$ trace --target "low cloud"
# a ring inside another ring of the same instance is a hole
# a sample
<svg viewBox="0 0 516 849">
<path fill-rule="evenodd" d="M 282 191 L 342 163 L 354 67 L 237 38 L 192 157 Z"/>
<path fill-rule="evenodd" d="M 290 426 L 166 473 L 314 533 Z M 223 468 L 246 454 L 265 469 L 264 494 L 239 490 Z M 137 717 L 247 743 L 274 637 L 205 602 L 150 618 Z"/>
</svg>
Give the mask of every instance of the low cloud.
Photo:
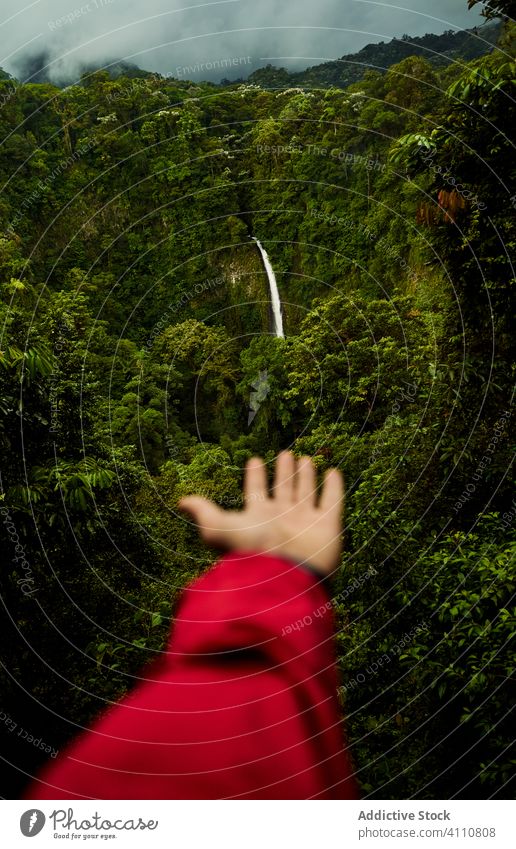
<svg viewBox="0 0 516 849">
<path fill-rule="evenodd" d="M 130 0 L 40 0 L 20 9 L 18 0 L 3 0 L 0 15 L 0 65 L 13 74 L 26 79 L 43 69 L 56 81 L 74 76 L 83 65 L 102 64 L 120 58 L 165 75 L 180 76 L 178 69 L 191 68 L 191 79 L 238 78 L 268 63 L 298 69 L 355 51 L 367 43 L 385 40 L 407 33 L 413 35 L 474 26 L 481 21 L 478 12 L 468 12 L 465 0 L 400 0 L 396 2 L 365 0 L 285 0 L 280 4 L 275 0 L 225 0 L 202 4 L 193 0 L 149 0 L 144 4 Z M 246 60 L 231 66 L 231 58 Z M 219 70 L 228 67 L 228 73 Z"/>
</svg>

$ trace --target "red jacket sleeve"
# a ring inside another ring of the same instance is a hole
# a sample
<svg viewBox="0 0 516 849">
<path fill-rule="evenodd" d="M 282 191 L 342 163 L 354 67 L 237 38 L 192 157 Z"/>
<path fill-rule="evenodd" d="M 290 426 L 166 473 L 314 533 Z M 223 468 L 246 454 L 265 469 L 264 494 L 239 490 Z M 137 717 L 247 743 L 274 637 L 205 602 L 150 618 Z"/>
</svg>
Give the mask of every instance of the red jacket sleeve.
<svg viewBox="0 0 516 849">
<path fill-rule="evenodd" d="M 145 670 L 141 682 L 127 697 L 111 708 L 40 773 L 24 795 L 28 799 L 252 799 L 357 798 L 357 791 L 343 743 L 338 705 L 331 604 L 316 575 L 284 559 L 261 554 L 235 552 L 226 556 L 212 569 L 188 587 L 182 596 L 169 645 L 160 659 Z"/>
</svg>

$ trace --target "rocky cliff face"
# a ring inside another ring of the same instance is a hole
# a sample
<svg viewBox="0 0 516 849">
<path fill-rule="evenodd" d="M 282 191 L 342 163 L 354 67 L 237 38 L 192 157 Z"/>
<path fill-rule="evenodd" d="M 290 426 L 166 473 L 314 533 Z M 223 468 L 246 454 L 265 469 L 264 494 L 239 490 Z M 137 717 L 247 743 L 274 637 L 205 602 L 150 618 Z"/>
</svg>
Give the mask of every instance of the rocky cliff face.
<svg viewBox="0 0 516 849">
<path fill-rule="evenodd" d="M 217 269 L 224 283 L 216 292 L 213 298 L 202 303 L 207 311 L 224 310 L 224 323 L 232 334 L 252 335 L 258 333 L 268 332 L 270 324 L 270 304 L 268 280 L 256 245 L 251 242 L 237 245 L 225 251 L 217 259 Z"/>
</svg>

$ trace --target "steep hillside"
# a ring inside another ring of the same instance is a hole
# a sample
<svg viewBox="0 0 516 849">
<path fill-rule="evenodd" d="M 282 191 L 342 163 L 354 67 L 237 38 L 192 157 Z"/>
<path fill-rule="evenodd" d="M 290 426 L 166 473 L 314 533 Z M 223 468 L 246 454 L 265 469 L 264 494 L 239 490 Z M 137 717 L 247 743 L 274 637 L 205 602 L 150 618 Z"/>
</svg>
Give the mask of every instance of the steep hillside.
<svg viewBox="0 0 516 849">
<path fill-rule="evenodd" d="M 324 88 L 333 86 L 343 88 L 362 79 L 366 70 L 384 71 L 409 56 L 421 56 L 436 67 L 446 67 L 454 62 L 463 63 L 479 57 L 491 51 L 499 38 L 502 26 L 498 23 L 490 23 L 474 29 L 457 31 L 449 30 L 441 35 L 427 34 L 421 37 L 412 37 L 405 35 L 401 38 L 395 38 L 388 42 L 370 43 L 356 53 L 344 55 L 339 59 L 320 64 L 299 72 L 289 72 L 283 68 L 277 68 L 270 65 L 256 71 L 249 76 L 249 81 L 268 87 L 299 86 L 303 87 Z"/>
</svg>

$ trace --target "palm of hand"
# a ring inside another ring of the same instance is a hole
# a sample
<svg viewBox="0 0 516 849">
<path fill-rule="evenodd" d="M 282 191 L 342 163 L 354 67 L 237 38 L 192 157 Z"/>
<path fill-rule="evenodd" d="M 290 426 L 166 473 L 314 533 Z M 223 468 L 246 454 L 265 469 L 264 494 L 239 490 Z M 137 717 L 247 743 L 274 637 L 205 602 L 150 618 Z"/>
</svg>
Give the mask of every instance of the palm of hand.
<svg viewBox="0 0 516 849">
<path fill-rule="evenodd" d="M 225 510 L 207 499 L 194 496 L 182 499 L 179 506 L 193 516 L 205 541 L 211 546 L 248 551 L 254 550 L 286 557 L 302 562 L 308 562 L 324 575 L 329 574 L 337 567 L 341 548 L 341 514 L 344 491 L 342 475 L 334 468 L 327 473 L 318 505 L 316 471 L 309 457 L 302 457 L 298 462 L 290 452 L 283 452 L 278 457 L 272 494 L 268 492 L 266 469 L 260 458 L 253 458 L 247 465 L 244 484 L 245 507 L 242 511 Z"/>
</svg>

